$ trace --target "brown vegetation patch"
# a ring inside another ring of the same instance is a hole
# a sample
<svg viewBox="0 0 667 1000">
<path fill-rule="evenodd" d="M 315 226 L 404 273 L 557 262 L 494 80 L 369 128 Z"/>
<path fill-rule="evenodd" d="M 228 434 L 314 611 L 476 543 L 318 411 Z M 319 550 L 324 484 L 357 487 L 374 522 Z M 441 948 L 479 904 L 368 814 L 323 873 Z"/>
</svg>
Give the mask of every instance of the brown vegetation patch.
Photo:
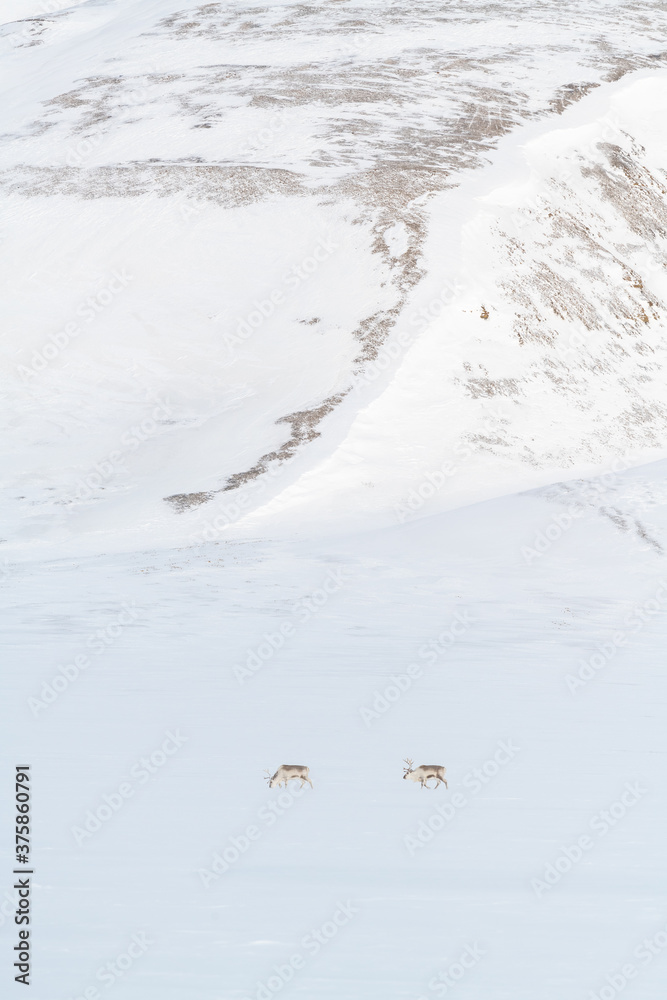
<svg viewBox="0 0 667 1000">
<path fill-rule="evenodd" d="M 277 419 L 276 424 L 288 423 L 291 428 L 291 435 L 278 449 L 262 455 L 255 465 L 248 469 L 230 476 L 222 487 L 213 491 L 185 494 L 178 494 L 163 498 L 177 511 L 181 512 L 209 501 L 217 494 L 234 490 L 253 481 L 266 472 L 272 462 L 283 462 L 293 457 L 300 446 L 317 438 L 321 433 L 317 428 L 322 419 L 340 403 L 349 390 L 326 398 L 319 406 L 306 410 L 298 411 Z"/>
<path fill-rule="evenodd" d="M 25 165 L 19 170 L 7 169 L 0 171 L 0 189 L 26 196 L 43 196 L 59 194 L 86 199 L 113 197 L 133 198 L 152 195 L 167 197 L 182 193 L 193 200 L 209 201 L 231 207 L 249 204 L 273 196 L 293 196 L 305 194 L 300 175 L 285 170 L 245 166 L 228 167 L 196 164 L 182 165 L 144 162 L 125 166 L 105 166 L 92 168 L 70 167 L 37 167 Z"/>
</svg>

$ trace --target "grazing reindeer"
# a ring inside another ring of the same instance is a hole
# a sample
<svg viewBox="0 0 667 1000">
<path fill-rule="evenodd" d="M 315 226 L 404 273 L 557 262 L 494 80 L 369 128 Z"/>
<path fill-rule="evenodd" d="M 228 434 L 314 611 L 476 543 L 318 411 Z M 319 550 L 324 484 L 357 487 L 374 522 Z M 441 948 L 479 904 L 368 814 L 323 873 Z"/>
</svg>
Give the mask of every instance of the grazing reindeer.
<svg viewBox="0 0 667 1000">
<path fill-rule="evenodd" d="M 265 780 L 267 780 L 271 788 L 277 785 L 279 787 L 283 784 L 287 787 L 288 780 L 293 779 L 297 779 L 301 781 L 301 788 L 307 783 L 313 788 L 312 782 L 309 776 L 309 768 L 301 765 L 281 765 L 272 776 L 268 770 L 265 771 Z"/>
<path fill-rule="evenodd" d="M 448 785 L 445 777 L 446 769 L 443 765 L 421 765 L 416 768 L 413 768 L 414 761 L 410 759 L 404 759 L 407 766 L 404 770 L 404 779 L 410 780 L 416 782 L 420 782 L 422 788 L 429 787 L 427 783 L 432 778 L 436 778 L 436 784 L 432 787 L 437 788 L 439 783 L 443 783 L 447 789 Z"/>
</svg>

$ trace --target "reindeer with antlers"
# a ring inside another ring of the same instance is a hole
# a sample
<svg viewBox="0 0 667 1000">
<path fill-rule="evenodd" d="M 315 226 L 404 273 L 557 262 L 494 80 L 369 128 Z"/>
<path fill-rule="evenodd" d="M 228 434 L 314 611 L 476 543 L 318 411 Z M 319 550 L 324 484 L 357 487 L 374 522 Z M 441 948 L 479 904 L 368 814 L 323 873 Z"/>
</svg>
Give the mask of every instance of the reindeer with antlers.
<svg viewBox="0 0 667 1000">
<path fill-rule="evenodd" d="M 421 765 L 416 768 L 413 768 L 414 761 L 410 759 L 404 759 L 404 763 L 408 765 L 404 770 L 404 780 L 409 780 L 415 782 L 420 782 L 422 788 L 429 787 L 427 783 L 432 778 L 436 779 L 435 789 L 442 782 L 448 789 L 448 784 L 445 777 L 446 769 L 443 765 Z"/>
<path fill-rule="evenodd" d="M 295 779 L 302 781 L 300 787 L 302 787 L 307 783 L 313 788 L 312 782 L 309 776 L 309 768 L 301 765 L 281 765 L 272 776 L 269 770 L 265 770 L 265 780 L 267 780 L 271 788 L 276 786 L 280 787 L 283 783 L 287 787 L 288 780 Z"/>
</svg>

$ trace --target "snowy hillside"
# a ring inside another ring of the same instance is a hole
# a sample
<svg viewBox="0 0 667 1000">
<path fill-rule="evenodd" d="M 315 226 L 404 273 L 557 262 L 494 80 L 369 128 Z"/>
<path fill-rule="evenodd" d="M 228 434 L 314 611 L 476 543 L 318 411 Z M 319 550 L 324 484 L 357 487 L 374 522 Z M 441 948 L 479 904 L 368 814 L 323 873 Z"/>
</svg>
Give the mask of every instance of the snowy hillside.
<svg viewBox="0 0 667 1000">
<path fill-rule="evenodd" d="M 15 766 L 32 766 L 31 997 L 36 1000 L 210 1000 L 426 1000 L 453 995 L 462 1000 L 663 1000 L 667 941 L 664 847 L 667 562 L 667 21 L 663 2 L 379 2 L 372 0 L 200 3 L 166 0 L 0 0 L 0 214 L 3 443 L 0 548 L 3 615 L 2 729 L 8 735 L 2 815 L 0 930 L 8 992 L 22 996 L 12 965 L 17 942 L 13 794 Z M 402 779 L 404 758 L 446 765 L 449 789 L 425 790 Z M 268 789 L 262 774 L 288 762 L 308 764 L 315 788 Z"/>
<path fill-rule="evenodd" d="M 637 462 L 661 455 L 665 276 L 663 7 L 631 4 L 447 5 L 385 8 L 374 3 L 179 6 L 142 0 L 37 6 L 25 22 L 5 0 L 3 78 L 13 97 L 3 115 L 0 171 L 6 315 L 3 327 L 4 383 L 15 432 L 4 478 L 12 529 L 32 539 L 78 545 L 82 534 L 114 529 L 190 539 L 212 521 L 238 520 L 227 508 L 250 512 L 278 495 L 277 510 L 319 522 L 324 504 L 348 505 L 364 523 L 385 522 L 426 475 L 472 452 L 433 510 L 606 465 L 621 454 Z"/>
</svg>

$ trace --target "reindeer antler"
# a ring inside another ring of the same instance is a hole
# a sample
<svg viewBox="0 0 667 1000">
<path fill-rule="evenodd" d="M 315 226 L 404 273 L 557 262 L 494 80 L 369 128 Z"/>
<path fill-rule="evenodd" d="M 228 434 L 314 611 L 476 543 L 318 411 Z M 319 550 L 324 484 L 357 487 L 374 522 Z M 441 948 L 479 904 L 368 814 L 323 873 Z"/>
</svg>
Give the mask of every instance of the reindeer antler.
<svg viewBox="0 0 667 1000">
<path fill-rule="evenodd" d="M 265 769 L 264 774 L 265 780 L 269 781 L 271 777 L 271 773 L 269 769 Z"/>
<path fill-rule="evenodd" d="M 406 772 L 410 771 L 414 762 L 413 760 L 407 758 L 403 761 L 409 766 L 403 770 L 407 771 Z"/>
</svg>

